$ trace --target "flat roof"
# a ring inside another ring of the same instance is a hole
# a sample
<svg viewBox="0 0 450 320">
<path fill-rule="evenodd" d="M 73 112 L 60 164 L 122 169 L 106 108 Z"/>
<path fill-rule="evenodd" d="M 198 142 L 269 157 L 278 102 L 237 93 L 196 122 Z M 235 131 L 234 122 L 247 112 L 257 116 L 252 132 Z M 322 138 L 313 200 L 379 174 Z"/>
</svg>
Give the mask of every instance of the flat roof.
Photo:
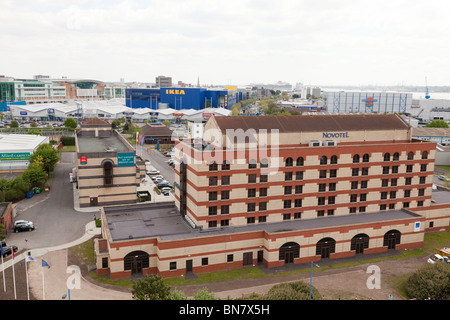
<svg viewBox="0 0 450 320">
<path fill-rule="evenodd" d="M 116 133 L 111 134 L 113 135 L 101 137 L 84 136 L 79 134 L 77 137 L 79 152 L 113 152 L 130 151 L 134 150 L 128 146 L 118 137 Z"/>
<path fill-rule="evenodd" d="M 20 151 L 27 152 L 33 152 L 37 147 L 43 143 L 48 143 L 50 137 L 46 136 L 42 136 L 29 134 L 14 134 L 0 133 L 0 152 L 16 152 Z"/>
<path fill-rule="evenodd" d="M 241 226 L 231 226 L 227 227 L 201 230 L 192 228 L 186 220 L 180 215 L 179 211 L 173 202 L 166 203 L 142 204 L 107 207 L 102 207 L 105 213 L 108 226 L 113 241 L 120 241 L 158 237 L 162 240 L 179 240 L 184 239 L 232 234 L 236 233 L 264 231 L 271 233 L 317 229 L 340 226 L 409 219 L 421 216 L 405 210 L 395 210 L 383 211 L 372 213 L 364 213 L 341 216 L 333 216 L 310 219 L 285 221 L 270 223 L 263 223 Z"/>
</svg>

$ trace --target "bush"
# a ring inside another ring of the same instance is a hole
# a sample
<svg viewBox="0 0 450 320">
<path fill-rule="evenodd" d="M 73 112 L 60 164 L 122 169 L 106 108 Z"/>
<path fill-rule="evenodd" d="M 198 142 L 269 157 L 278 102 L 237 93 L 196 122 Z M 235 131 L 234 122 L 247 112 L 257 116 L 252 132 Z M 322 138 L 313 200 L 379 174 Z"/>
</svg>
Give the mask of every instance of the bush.
<svg viewBox="0 0 450 320">
<path fill-rule="evenodd" d="M 415 298 L 421 300 L 425 299 L 440 300 L 445 300 L 450 299 L 450 264 L 442 262 L 440 262 L 433 264 L 428 264 L 418 270 L 406 280 L 405 289 L 409 298 Z"/>
<path fill-rule="evenodd" d="M 267 300 L 309 300 L 310 285 L 302 281 L 295 282 L 283 283 L 273 286 L 263 298 Z M 312 286 L 311 300 L 322 300 L 322 297 L 316 288 Z"/>
<path fill-rule="evenodd" d="M 60 139 L 60 140 L 63 144 L 65 146 L 75 146 L 75 137 L 63 136 Z"/>
</svg>

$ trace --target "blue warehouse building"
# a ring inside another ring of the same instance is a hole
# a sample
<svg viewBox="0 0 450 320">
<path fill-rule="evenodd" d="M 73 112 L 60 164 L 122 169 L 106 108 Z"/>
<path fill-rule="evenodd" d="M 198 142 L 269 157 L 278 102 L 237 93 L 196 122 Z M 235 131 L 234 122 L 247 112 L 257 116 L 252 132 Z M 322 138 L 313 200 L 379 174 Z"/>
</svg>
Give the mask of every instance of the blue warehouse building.
<svg viewBox="0 0 450 320">
<path fill-rule="evenodd" d="M 224 89 L 212 90 L 204 88 L 159 88 L 155 89 L 126 89 L 126 106 L 132 108 L 148 108 L 156 110 L 162 108 L 169 108 L 177 110 L 190 109 L 200 110 L 206 108 L 229 108 L 241 100 L 242 94 L 240 95 L 237 91 Z"/>
</svg>

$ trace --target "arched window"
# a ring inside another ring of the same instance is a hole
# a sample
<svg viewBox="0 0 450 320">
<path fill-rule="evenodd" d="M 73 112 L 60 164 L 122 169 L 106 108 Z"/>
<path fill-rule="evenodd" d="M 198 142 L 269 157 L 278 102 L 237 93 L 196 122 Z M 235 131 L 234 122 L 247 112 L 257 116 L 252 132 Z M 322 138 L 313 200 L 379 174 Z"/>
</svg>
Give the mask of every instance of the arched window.
<svg viewBox="0 0 450 320">
<path fill-rule="evenodd" d="M 217 171 L 218 169 L 218 163 L 217 165 L 216 161 L 212 161 L 209 165 L 209 171 Z"/>
<path fill-rule="evenodd" d="M 401 233 L 397 230 L 391 230 L 387 232 L 386 232 L 384 236 L 383 242 L 383 246 L 387 246 L 389 250 L 390 249 L 395 249 L 396 245 L 399 244 L 400 244 L 401 237 Z"/>
<path fill-rule="evenodd" d="M 104 181 L 104 185 L 106 186 L 109 186 L 113 184 L 113 161 L 109 159 L 106 159 L 102 161 L 103 171 Z"/>
<path fill-rule="evenodd" d="M 228 160 L 224 160 L 222 164 L 222 170 L 230 170 L 230 162 Z"/>
<path fill-rule="evenodd" d="M 335 155 L 333 155 L 330 160 L 330 164 L 337 164 L 338 160 L 337 156 Z"/>
<path fill-rule="evenodd" d="M 316 243 L 316 255 L 320 255 L 322 259 L 323 258 L 329 258 L 331 253 L 335 253 L 335 249 L 336 241 L 332 238 L 328 237 L 320 240 Z"/>
<path fill-rule="evenodd" d="M 296 166 L 304 166 L 304 158 L 302 157 L 298 157 L 296 161 Z"/>
<path fill-rule="evenodd" d="M 354 236 L 351 241 L 351 246 L 350 250 L 352 251 L 356 251 L 356 254 L 359 254 L 364 252 L 364 249 L 367 249 L 369 246 L 369 236 L 366 234 L 361 233 Z"/>
<path fill-rule="evenodd" d="M 363 162 L 365 163 L 369 162 L 369 154 L 364 154 L 363 157 Z"/>
<path fill-rule="evenodd" d="M 384 161 L 390 161 L 390 153 L 385 153 L 384 156 Z"/>
<path fill-rule="evenodd" d="M 288 167 L 292 167 L 293 165 L 293 159 L 290 157 L 288 157 L 285 162 L 285 166 Z"/>
<path fill-rule="evenodd" d="M 360 161 L 360 156 L 357 154 L 356 153 L 353 157 L 353 163 L 359 163 Z"/>
<path fill-rule="evenodd" d="M 257 167 L 257 163 L 255 159 L 251 159 L 249 162 L 248 168 L 251 169 L 256 169 Z"/>
<path fill-rule="evenodd" d="M 414 153 L 413 152 L 409 152 L 408 155 L 407 160 L 414 160 Z"/>
<path fill-rule="evenodd" d="M 139 273 L 141 273 L 143 268 L 149 268 L 149 255 L 147 252 L 141 251 L 134 251 L 127 254 L 124 258 L 124 271 L 131 271 L 132 274 Z"/>
<path fill-rule="evenodd" d="M 399 161 L 399 153 L 397 152 L 393 154 L 393 161 Z"/>
<path fill-rule="evenodd" d="M 284 260 L 286 264 L 287 263 L 291 263 L 294 262 L 294 259 L 299 258 L 300 254 L 300 247 L 298 243 L 294 242 L 289 242 L 282 245 L 279 250 L 279 260 Z"/>
<path fill-rule="evenodd" d="M 320 165 L 325 165 L 327 164 L 327 160 L 328 160 L 326 156 L 322 156 L 320 159 Z"/>
<path fill-rule="evenodd" d="M 268 168 L 268 159 L 264 158 L 260 160 L 260 168 Z"/>
<path fill-rule="evenodd" d="M 428 153 L 429 152 L 426 151 L 422 152 L 422 159 L 425 160 L 423 159 L 428 159 Z"/>
</svg>

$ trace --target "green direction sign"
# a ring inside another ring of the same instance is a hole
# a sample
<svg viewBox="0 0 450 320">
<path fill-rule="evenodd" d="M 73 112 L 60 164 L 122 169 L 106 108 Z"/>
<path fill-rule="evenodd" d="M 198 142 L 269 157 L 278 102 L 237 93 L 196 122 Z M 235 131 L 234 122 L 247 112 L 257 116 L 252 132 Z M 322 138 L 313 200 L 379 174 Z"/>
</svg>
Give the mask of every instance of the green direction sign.
<svg viewBox="0 0 450 320">
<path fill-rule="evenodd" d="M 117 154 L 118 162 L 118 167 L 128 167 L 133 166 L 135 165 L 134 160 L 134 152 L 122 152 L 124 153 L 119 153 Z"/>
<path fill-rule="evenodd" d="M 19 152 L 17 153 L 0 153 L 0 161 L 10 161 L 25 160 L 29 160 L 30 156 L 30 153 L 28 152 Z"/>
</svg>

